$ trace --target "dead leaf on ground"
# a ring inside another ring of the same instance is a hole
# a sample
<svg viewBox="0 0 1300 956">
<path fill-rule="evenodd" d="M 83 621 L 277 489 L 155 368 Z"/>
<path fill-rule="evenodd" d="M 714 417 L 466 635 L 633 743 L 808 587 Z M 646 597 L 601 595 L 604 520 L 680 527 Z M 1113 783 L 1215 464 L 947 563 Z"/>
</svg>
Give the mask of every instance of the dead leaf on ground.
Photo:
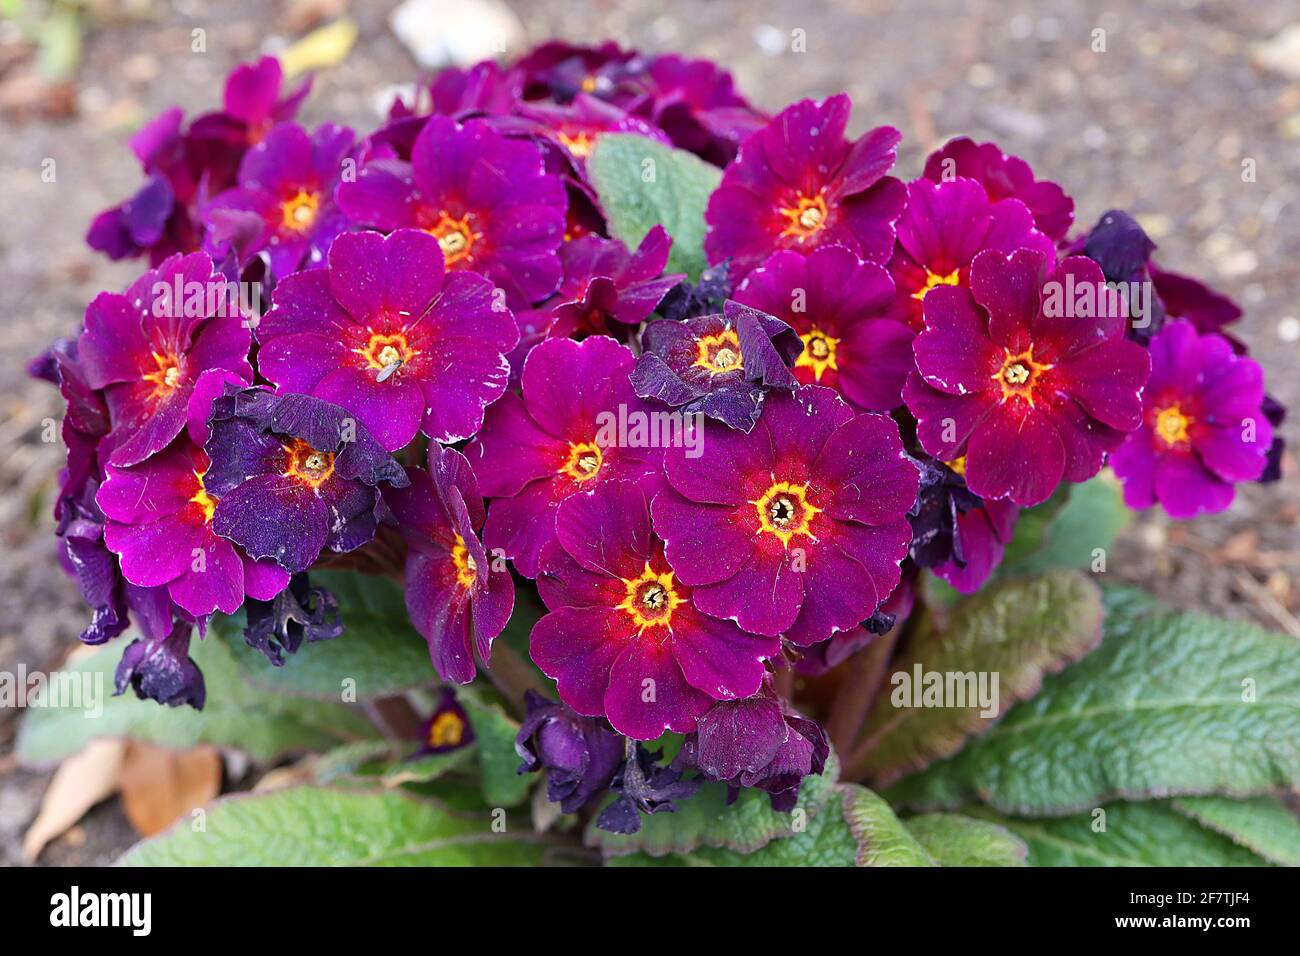
<svg viewBox="0 0 1300 956">
<path fill-rule="evenodd" d="M 126 740 L 100 739 L 91 742 L 86 748 L 63 762 L 53 776 L 44 796 L 40 811 L 24 837 L 22 848 L 23 857 L 29 863 L 34 862 L 44 847 L 71 827 L 91 808 L 117 791 L 120 771 L 127 746 Z"/>
<path fill-rule="evenodd" d="M 141 836 L 148 837 L 160 832 L 185 815 L 209 802 L 220 793 L 222 766 L 219 752 L 214 747 L 199 747 L 187 752 L 180 752 L 132 740 L 122 762 L 119 782 L 123 809 L 129 821 Z"/>
</svg>

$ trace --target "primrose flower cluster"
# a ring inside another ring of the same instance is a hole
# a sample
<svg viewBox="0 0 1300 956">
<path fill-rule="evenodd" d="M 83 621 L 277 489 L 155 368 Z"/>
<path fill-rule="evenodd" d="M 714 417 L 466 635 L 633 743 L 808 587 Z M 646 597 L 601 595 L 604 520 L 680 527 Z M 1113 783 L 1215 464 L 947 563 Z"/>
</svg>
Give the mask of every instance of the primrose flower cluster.
<svg viewBox="0 0 1300 956">
<path fill-rule="evenodd" d="M 775 808 L 793 808 L 801 779 L 827 764 L 827 733 L 788 699 L 791 676 L 823 673 L 907 618 L 924 568 L 971 593 L 996 569 L 1021 512 L 1111 466 L 1131 508 L 1159 505 L 1177 518 L 1227 508 L 1238 483 L 1276 478 L 1282 409 L 1265 394 L 1260 367 L 1226 328 L 1242 314 L 1225 296 L 1157 264 L 1141 226 L 1120 210 L 1076 231 L 1073 199 L 995 144 L 953 139 L 909 182 L 894 168 L 900 132 L 884 125 L 852 138 L 848 96 L 801 101 L 771 117 L 746 102 L 725 70 L 708 61 L 550 42 L 510 64 L 446 70 L 369 134 L 295 119 L 309 87 L 286 90 L 274 58 L 232 72 L 220 111 L 188 119 L 171 109 L 131 140 L 146 177 L 138 193 L 94 220 L 87 242 L 112 258 L 144 258 L 150 267 L 123 292 L 103 292 L 89 304 L 81 330 L 33 363 L 64 395 L 67 460 L 55 508 L 62 561 L 93 610 L 81 640 L 98 645 L 133 629 L 116 675 L 117 691 L 201 708 L 206 690 L 188 647 L 216 614 L 244 613 L 247 640 L 277 666 L 313 640 L 346 639 L 347 608 L 308 577 L 322 566 L 379 571 L 403 581 L 406 605 L 442 683 L 473 682 L 510 620 L 540 605 L 526 648 L 540 686 L 518 697 L 520 770 L 545 772 L 549 796 L 567 813 L 601 805 L 599 825 L 626 833 L 710 781 L 768 792 Z M 702 275 L 670 271 L 673 239 L 661 224 L 622 243 L 588 169 L 604 138 L 621 134 L 690 153 L 721 171 L 703 215 Z M 645 744 L 678 734 L 671 758 Z"/>
</svg>

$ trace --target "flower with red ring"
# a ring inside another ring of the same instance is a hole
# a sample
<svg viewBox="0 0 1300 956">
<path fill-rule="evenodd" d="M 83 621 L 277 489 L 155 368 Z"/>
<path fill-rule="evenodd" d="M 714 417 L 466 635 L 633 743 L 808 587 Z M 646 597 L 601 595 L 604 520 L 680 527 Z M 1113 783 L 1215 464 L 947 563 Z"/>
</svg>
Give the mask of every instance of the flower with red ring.
<svg viewBox="0 0 1300 956">
<path fill-rule="evenodd" d="M 711 265 L 731 259 L 731 275 L 737 281 L 779 248 L 806 253 L 825 245 L 840 244 L 867 261 L 885 262 L 894 247 L 895 225 L 906 204 L 907 192 L 900 180 L 886 175 L 895 162 L 899 130 L 881 126 L 852 141 L 844 138 L 852 103 L 843 93 L 818 104 L 809 99 L 793 104 L 746 140 L 734 160 L 725 170 L 720 186 L 711 196 L 705 216 L 709 226 L 704 247 Z"/>
<path fill-rule="evenodd" d="M 1159 502 L 1172 517 L 1183 518 L 1222 511 L 1233 502 L 1235 482 L 1257 480 L 1266 467 L 1273 429 L 1264 412 L 1263 370 L 1256 361 L 1235 353 L 1229 340 L 1215 333 L 1199 334 L 1191 322 L 1181 319 L 1167 323 L 1150 341 L 1151 375 L 1144 392 L 1141 425 L 1111 457 L 1111 463 L 1123 483 L 1126 503 L 1137 510 Z"/>
<path fill-rule="evenodd" d="M 405 568 L 405 596 L 410 619 L 428 643 L 433 664 L 442 680 L 465 684 L 475 679 L 475 652 L 487 664 L 493 641 L 507 624 L 514 606 L 514 585 L 506 568 L 495 569 L 477 534 L 486 516 L 477 480 L 467 460 L 459 452 L 430 443 L 427 470 L 405 469 L 411 484 L 405 488 L 384 490 L 384 499 L 399 523 L 410 548 Z"/>
<path fill-rule="evenodd" d="M 113 426 L 114 448 L 108 461 L 119 468 L 134 465 L 165 448 L 185 428 L 190 398 L 200 374 L 209 369 L 223 369 L 248 382 L 253 374 L 247 357 L 251 339 L 246 318 L 240 313 L 234 286 L 215 274 L 209 256 L 201 253 L 172 257 L 139 278 L 123 293 L 100 293 L 87 308 L 84 329 L 78 341 L 78 357 L 89 387 L 104 390 Z"/>
<path fill-rule="evenodd" d="M 1063 480 L 1080 483 L 1098 472 L 1104 460 L 1142 420 L 1142 391 L 1151 367 L 1145 349 L 1125 338 L 1127 315 L 1122 299 L 1107 287 L 1099 266 L 1087 258 L 1070 256 L 1052 270 L 1048 259 L 1026 248 L 1006 257 L 991 249 L 978 255 L 971 266 L 970 287 L 935 288 L 924 300 L 925 329 L 913 343 L 918 371 L 909 376 L 903 399 L 918 422 L 918 437 L 926 452 L 947 463 L 965 457 L 965 483 L 974 494 L 987 499 L 1009 497 L 1015 504 L 1028 507 L 1046 500 Z"/>
<path fill-rule="evenodd" d="M 785 321 L 799 334 L 804 346 L 793 369 L 799 382 L 833 387 L 856 407 L 872 411 L 887 411 L 901 404 L 901 390 L 908 374 L 915 367 L 910 346 L 915 332 L 908 326 L 885 316 L 894 297 L 894 284 L 882 266 L 862 261 L 847 248 L 829 245 L 804 256 L 791 251 L 776 252 L 739 285 L 734 299 Z"/>
<path fill-rule="evenodd" d="M 402 488 L 410 482 L 402 468 L 346 409 L 303 394 L 277 395 L 265 389 L 229 387 L 211 404 L 210 435 L 205 447 L 212 464 L 204 476 L 205 494 L 215 501 L 211 524 L 216 532 L 234 542 L 256 559 L 271 558 L 291 575 L 305 570 L 314 563 L 324 548 L 341 554 L 357 549 L 375 537 L 381 510 L 379 484 Z"/>
<path fill-rule="evenodd" d="M 333 192 L 343 172 L 343 162 L 354 147 L 354 133 L 348 128 L 325 123 L 310 135 L 297 124 L 287 123 L 276 126 L 265 138 L 246 153 L 239 168 L 238 185 L 215 196 L 203 213 L 208 229 L 205 248 L 219 260 L 226 252 L 217 234 L 228 231 L 231 220 L 249 221 L 256 237 L 251 244 L 254 250 L 266 249 L 272 274 L 282 278 L 302 267 L 320 263 L 334 238 L 348 227 L 347 219 L 334 205 Z"/>
<path fill-rule="evenodd" d="M 1014 198 L 992 203 L 980 184 L 967 178 L 935 183 L 923 178 L 908 184 L 908 208 L 897 224 L 898 244 L 887 266 L 897 288 L 888 315 L 918 331 L 923 327 L 923 302 L 936 287 L 969 285 L 970 264 L 979 253 L 989 248 L 1008 254 L 1021 247 L 1035 250 L 1050 261 L 1056 255 L 1053 242 L 1035 228 L 1032 214 L 1022 202 Z"/>
<path fill-rule="evenodd" d="M 421 430 L 436 441 L 451 442 L 467 438 L 480 428 L 485 407 L 505 393 L 509 377 L 507 355 L 519 339 L 512 313 L 499 302 L 491 282 L 473 272 L 444 273 L 437 240 L 417 230 L 401 229 L 386 237 L 372 231 L 340 235 L 330 249 L 327 268 L 292 274 L 277 285 L 270 310 L 257 327 L 260 372 L 283 390 L 309 394 L 349 409 L 388 451 L 405 446 Z"/>
<path fill-rule="evenodd" d="M 653 535 L 645 490 L 633 482 L 611 481 L 566 499 L 556 510 L 557 536 L 542 550 L 539 590 L 549 612 L 533 626 L 530 655 L 545 674 L 556 679 L 560 698 L 580 715 L 605 716 L 619 733 L 640 740 L 656 739 L 666 730 L 688 733 L 713 701 L 747 697 L 758 691 L 765 673 L 764 660 L 780 652 L 780 639 L 745 633 L 733 622 L 703 614 L 693 602 L 691 590 L 678 579 L 664 557 L 663 544 Z"/>
<path fill-rule="evenodd" d="M 569 339 L 549 339 L 530 351 L 521 374 L 522 398 L 510 392 L 490 408 L 480 432 L 464 452 L 479 476 L 482 492 L 492 500 L 483 536 L 489 549 L 501 548 L 525 577 L 536 577 L 540 551 L 555 535 L 555 510 L 564 499 L 613 479 L 637 481 L 651 494 L 660 484 L 664 449 L 658 442 L 620 441 L 618 420 L 654 422 L 653 413 L 667 414 L 636 396 L 628 379 L 636 361 L 631 351 L 608 337 L 592 336 L 579 343 Z"/>
<path fill-rule="evenodd" d="M 128 468 L 107 467 L 107 478 L 95 499 L 106 517 L 103 541 L 120 559 L 123 577 L 139 587 L 166 586 L 171 599 L 191 616 L 198 617 L 218 611 L 232 615 L 243 603 L 246 595 L 268 601 L 288 585 L 289 575 L 272 561 L 254 559 L 215 532 L 212 519 L 218 499 L 208 491 L 205 480 L 209 467 L 208 457 L 186 435 L 152 458 Z"/>
<path fill-rule="evenodd" d="M 706 424 L 704 455 L 691 459 L 683 448 L 671 447 L 664 456 L 668 485 L 652 505 L 655 531 L 666 543 L 666 555 L 679 580 L 693 588 L 695 605 L 707 614 L 736 620 L 744 630 L 767 635 L 783 635 L 798 647 L 814 644 L 866 621 L 897 586 L 912 534 L 906 515 L 917 497 L 919 478 L 915 467 L 905 456 L 897 425 L 885 415 L 857 413 L 830 388 L 803 385 L 796 393 L 769 392 L 761 419 L 749 434 Z"/>
<path fill-rule="evenodd" d="M 338 206 L 354 221 L 386 231 L 407 227 L 423 230 L 436 237 L 448 269 L 480 272 L 504 289 L 516 308 L 543 299 L 555 290 L 562 274 L 558 251 L 564 237 L 567 200 L 563 180 L 544 171 L 541 153 L 531 141 L 507 138 L 481 119 L 461 125 L 446 116 L 432 116 L 414 140 L 410 162 L 381 158 L 365 163 L 354 182 L 342 182 L 337 191 Z"/>
<path fill-rule="evenodd" d="M 923 173 L 924 177 L 935 182 L 944 182 L 958 177 L 972 179 L 983 185 L 990 201 L 996 204 L 1006 199 L 1014 199 L 1024 204 L 1032 214 L 1036 228 L 1054 242 L 1063 240 L 1074 220 L 1074 202 L 1057 183 L 1046 180 L 1037 180 L 1030 165 L 1020 158 L 1006 154 L 994 142 L 978 144 L 966 137 L 957 137 L 928 156 Z"/>
</svg>

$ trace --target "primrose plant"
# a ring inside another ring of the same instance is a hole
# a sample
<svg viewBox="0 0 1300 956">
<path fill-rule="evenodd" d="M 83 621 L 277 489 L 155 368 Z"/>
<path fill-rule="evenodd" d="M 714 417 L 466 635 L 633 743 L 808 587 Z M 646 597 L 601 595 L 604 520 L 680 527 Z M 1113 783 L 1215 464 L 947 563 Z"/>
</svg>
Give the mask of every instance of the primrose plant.
<svg viewBox="0 0 1300 956">
<path fill-rule="evenodd" d="M 60 558 L 92 609 L 81 641 L 106 648 L 76 664 L 113 682 L 112 722 L 69 722 L 58 707 L 31 712 L 18 747 L 26 758 L 55 759 L 100 732 L 243 751 L 259 766 L 300 755 L 300 785 L 209 807 L 204 828 L 183 825 L 130 851 L 126 862 L 353 862 L 362 830 L 367 858 L 429 863 L 913 864 L 1297 863 L 1300 828 L 1275 795 L 1300 784 L 1300 644 L 1257 628 L 1174 611 L 1106 578 L 1124 560 L 1113 544 L 1130 508 L 1188 518 L 1229 508 L 1238 485 L 1278 478 L 1283 411 L 1232 326 L 1243 314 L 1227 297 L 1154 261 L 1155 243 L 1119 209 L 1078 230 L 1071 196 L 996 145 L 958 137 L 928 157 L 918 178 L 895 175 L 899 130 L 882 125 L 853 138 L 849 96 L 799 101 L 773 116 L 753 107 L 711 61 L 550 42 L 514 62 L 443 71 L 370 132 L 297 120 L 308 86 L 287 90 L 271 57 L 232 72 L 220 110 L 188 119 L 171 109 L 133 136 L 145 183 L 89 227 L 92 248 L 148 267 L 125 291 L 97 295 L 77 332 L 32 363 L 63 394 L 66 458 L 55 505 Z M 267 847 L 252 822 L 264 814 L 293 839 Z"/>
</svg>

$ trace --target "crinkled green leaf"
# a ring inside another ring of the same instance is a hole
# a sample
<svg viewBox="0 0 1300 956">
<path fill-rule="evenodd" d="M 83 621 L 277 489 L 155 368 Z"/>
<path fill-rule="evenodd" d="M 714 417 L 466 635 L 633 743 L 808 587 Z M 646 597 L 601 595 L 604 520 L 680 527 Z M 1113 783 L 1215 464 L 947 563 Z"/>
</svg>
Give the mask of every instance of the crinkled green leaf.
<svg viewBox="0 0 1300 956">
<path fill-rule="evenodd" d="M 986 589 L 943 616 L 935 616 L 908 641 L 903 654 L 894 662 L 888 686 L 882 690 L 862 734 L 870 749 L 865 762 L 855 768 L 878 787 L 958 751 L 969 736 L 987 733 L 1012 705 L 1037 693 L 1045 674 L 1056 672 L 1091 651 L 1101 638 L 1102 604 L 1099 588 L 1081 571 L 1054 570 L 1036 578 L 1012 580 Z M 936 703 L 920 696 L 927 680 L 945 680 L 946 690 L 962 694 L 964 707 L 945 693 Z M 955 676 L 949 685 L 944 675 L 970 675 L 965 681 Z M 992 698 L 986 710 L 981 691 Z M 996 695 L 991 681 L 997 677 Z"/>
<path fill-rule="evenodd" d="M 1015 707 L 1002 721 L 951 758 L 895 785 L 888 793 L 894 802 L 922 808 L 954 807 L 978 799 L 1006 813 L 1030 815 L 1068 813 L 1098 806 L 1109 800 L 1208 794 L 1251 796 L 1300 785 L 1300 641 L 1243 623 L 1152 609 L 1121 589 L 1109 604 L 1103 642 L 1097 650 L 1064 672 L 1046 679 L 1038 696 Z"/>
<path fill-rule="evenodd" d="M 1031 866 L 1216 866 L 1263 866 L 1263 859 L 1174 810 L 1167 801 L 1115 802 L 1088 813 L 1057 818 L 1033 819 L 1000 816 L 984 808 L 972 808 L 968 811 L 1005 827 L 1026 842 Z"/>
<path fill-rule="evenodd" d="M 366 700 L 436 683 L 438 679 L 432 666 L 426 642 L 410 624 L 402 590 L 391 580 L 349 571 L 319 571 L 311 573 L 311 584 L 329 589 L 339 601 L 345 629 L 338 638 L 301 645 L 297 653 L 286 656 L 283 666 L 273 667 L 263 654 L 244 643 L 242 614 L 232 618 L 214 617 L 213 627 L 231 648 L 243 679 L 251 685 L 271 691 L 341 701 L 345 692 L 356 695 L 347 699 Z"/>
<path fill-rule="evenodd" d="M 823 774 L 806 777 L 802 783 L 798 803 L 792 812 L 782 813 L 772 810 L 768 794 L 756 789 L 743 789 L 735 803 L 727 806 L 727 787 L 722 784 L 705 784 L 690 798 L 678 802 L 675 812 L 643 816 L 639 833 L 626 835 L 609 833 L 596 827 L 594 820 L 585 832 L 588 845 L 599 846 L 608 857 L 641 851 L 655 857 L 674 853 L 687 854 L 701 847 L 722 847 L 749 854 L 776 839 L 794 837 L 801 828 L 808 829 L 809 818 L 826 811 L 828 798 L 838 774 L 838 767 L 832 755 Z"/>
<path fill-rule="evenodd" d="M 881 866 L 932 866 L 935 862 L 881 799 L 863 787 L 853 784 L 841 784 L 834 787 L 820 810 L 805 819 L 806 827 L 783 838 L 773 839 L 751 852 L 742 852 L 727 847 L 701 846 L 690 852 L 655 857 L 643 852 L 611 858 L 608 863 L 621 866 L 828 867 Z"/>
<path fill-rule="evenodd" d="M 185 706 L 173 708 L 136 698 L 133 691 L 113 698 L 113 674 L 130 637 L 116 641 L 65 669 L 91 682 L 96 691 L 81 706 L 33 707 L 26 712 L 16 746 L 23 761 L 34 763 L 54 762 L 81 750 L 89 740 L 98 737 L 126 737 L 184 750 L 204 743 L 241 750 L 258 760 L 273 760 L 288 753 L 326 750 L 346 742 L 377 737 L 377 732 L 356 706 L 275 695 L 254 689 L 239 679 L 230 648 L 212 634 L 204 640 L 192 640 L 189 652 L 203 672 L 207 691 L 205 708 L 200 712 Z M 102 712 L 95 716 L 97 705 L 102 703 Z"/>
<path fill-rule="evenodd" d="M 1218 796 L 1181 797 L 1173 801 L 1174 809 L 1273 863 L 1285 866 L 1300 866 L 1300 819 L 1277 798 L 1265 796 L 1241 800 Z"/>
<path fill-rule="evenodd" d="M 587 160 L 586 170 L 596 190 L 613 236 L 634 249 L 654 225 L 662 225 L 673 240 L 666 271 L 672 273 L 685 272 L 694 280 L 707 265 L 703 249 L 705 226 L 704 213 L 710 194 L 718 187 L 722 171 L 687 152 L 635 134 L 602 134 Z"/>
<path fill-rule="evenodd" d="M 933 859 L 944 867 L 1016 867 L 1026 865 L 1027 849 L 1023 841 L 1005 828 L 993 822 L 953 813 L 934 813 L 911 818 L 905 821 L 907 828 Z"/>
<path fill-rule="evenodd" d="M 856 862 L 858 866 L 934 866 L 935 861 L 897 816 L 885 800 L 870 790 L 857 785 L 845 785 L 840 792 L 843 816 L 858 844 Z"/>
<path fill-rule="evenodd" d="M 411 797 L 396 791 L 366 792 L 316 787 L 298 787 L 265 794 L 237 795 L 221 799 L 207 807 L 202 831 L 194 831 L 188 817 L 175 827 L 132 848 L 118 862 L 132 866 L 537 866 L 550 859 L 551 841 L 520 826 L 496 833 L 493 815 L 457 813 L 436 802 Z"/>
</svg>

